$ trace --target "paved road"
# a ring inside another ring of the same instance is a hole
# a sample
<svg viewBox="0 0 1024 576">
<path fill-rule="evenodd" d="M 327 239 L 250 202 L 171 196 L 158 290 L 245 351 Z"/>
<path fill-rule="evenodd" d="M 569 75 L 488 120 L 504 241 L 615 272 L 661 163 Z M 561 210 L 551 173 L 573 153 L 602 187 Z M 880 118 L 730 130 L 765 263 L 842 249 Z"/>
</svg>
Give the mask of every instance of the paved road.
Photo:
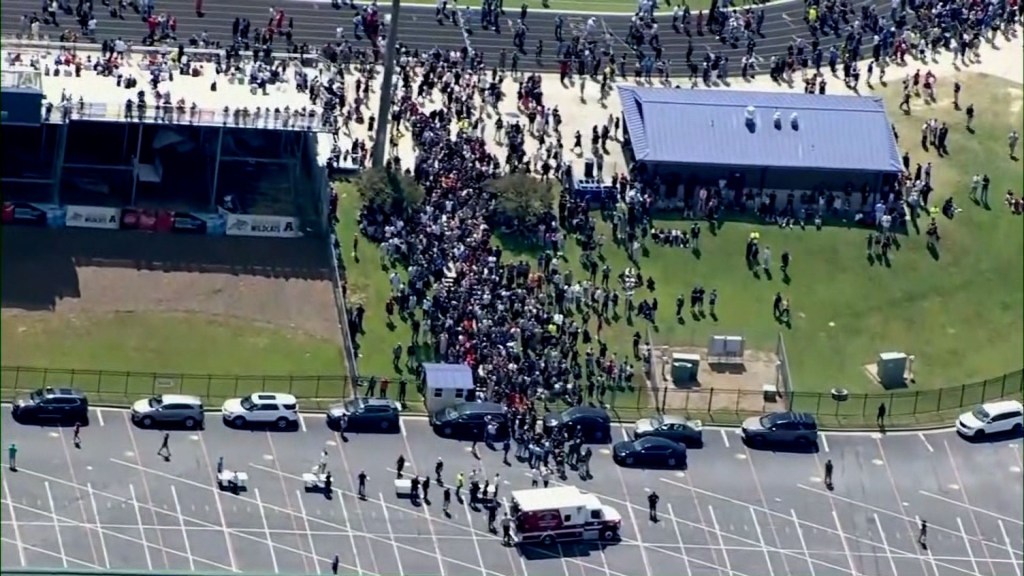
<svg viewBox="0 0 1024 576">
<path fill-rule="evenodd" d="M 204 4 L 205 18 L 196 18 L 193 0 L 157 0 L 157 12 L 165 11 L 178 17 L 179 37 L 186 39 L 193 34 L 207 31 L 212 39 L 226 41 L 230 39 L 231 22 L 237 16 L 246 16 L 257 26 L 269 17 L 269 6 L 274 5 L 283 8 L 288 16 L 294 18 L 296 40 L 321 45 L 334 40 L 339 24 L 351 33 L 352 10 L 345 8 L 335 11 L 328 2 L 286 0 L 282 2 L 256 2 L 207 0 Z M 454 26 L 440 26 L 435 22 L 433 7 L 408 6 L 402 8 L 399 31 L 400 39 L 414 49 L 428 50 L 434 47 L 453 48 L 463 46 L 462 32 Z M 767 6 L 763 32 L 766 37 L 759 41 L 757 52 L 765 60 L 783 52 L 794 36 L 808 36 L 802 17 L 803 2 L 786 2 Z M 534 11 L 527 20 L 533 27 L 526 41 L 532 54 L 521 61 L 521 68 L 530 71 L 556 71 L 554 58 L 548 56 L 539 64 L 533 60 L 532 49 L 538 38 L 543 38 L 550 47 L 547 52 L 554 52 L 554 13 Z M 142 21 L 130 18 L 123 21 L 112 19 L 107 13 L 100 13 L 97 33 L 100 38 L 119 36 L 139 41 L 146 31 Z M 4 35 L 17 33 L 20 16 L 39 10 L 38 0 L 6 0 L 0 10 L 0 30 Z M 474 48 L 494 58 L 501 48 L 512 49 L 512 36 L 506 25 L 503 35 L 479 30 L 471 37 Z M 666 14 L 661 23 L 662 41 L 667 57 L 676 62 L 684 62 L 687 43 L 686 35 L 672 33 L 669 18 Z M 738 64 L 744 49 L 730 49 L 710 36 L 694 37 L 695 54 L 701 55 L 706 47 L 718 52 L 723 50 Z M 606 27 L 621 38 L 628 29 L 629 16 L 603 16 Z M 568 15 L 568 23 L 582 26 L 587 18 L 581 15 Z M 886 0 L 866 0 L 886 10 Z M 50 36 L 56 37 L 62 29 L 51 26 Z M 65 26 L 75 27 L 73 19 L 67 16 Z M 825 48 L 837 39 L 823 39 Z M 510 11 L 508 17 L 515 18 L 518 14 Z M 100 12 L 104 7 L 96 2 Z"/>
<path fill-rule="evenodd" d="M 228 429 L 212 413 L 202 433 L 171 431 L 171 459 L 156 456 L 162 433 L 134 428 L 122 410 L 94 410 L 80 450 L 71 445 L 70 430 L 16 424 L 6 406 L 0 408 L 0 446 L 19 445 L 18 472 L 0 468 L 1 567 L 51 567 L 304 573 L 325 573 L 333 555 L 340 554 L 342 572 L 372 576 L 425 573 L 519 576 L 562 573 L 583 576 L 719 576 L 730 573 L 739 576 L 1019 576 L 1021 572 L 1021 440 L 976 444 L 963 441 L 950 431 L 924 434 L 824 434 L 817 454 L 759 451 L 745 447 L 734 430 L 707 429 L 704 449 L 691 451 L 688 472 L 620 469 L 611 464 L 607 446 L 595 446 L 592 480 L 565 479 L 595 494 L 623 515 L 623 542 L 607 547 L 568 544 L 554 549 L 505 549 L 487 529 L 484 514 L 459 503 L 443 515 L 439 488 L 430 490 L 434 501 L 418 507 L 395 497 L 391 483 L 396 455 L 406 454 L 408 473 L 429 473 L 436 457 L 444 457 L 446 478 L 479 467 L 488 479 L 500 472 L 501 496 L 530 485 L 524 464 L 502 465 L 500 453 L 482 449 L 481 460 L 472 458 L 467 444 L 436 439 L 423 419 L 406 418 L 401 435 L 350 435 L 347 443 L 325 427 L 321 415 L 305 414 L 299 431 L 279 433 Z M 332 499 L 303 490 L 299 475 L 315 463 L 324 448 L 337 481 Z M 218 492 L 212 485 L 213 468 L 221 455 L 227 468 L 249 473 L 249 491 L 236 495 Z M 647 521 L 646 491 L 653 489 L 661 495 L 660 522 Z M 928 551 L 916 545 L 916 516 L 926 517 L 931 525 Z M 825 458 L 836 462 L 835 492 L 824 490 L 820 476 Z M 367 501 L 356 498 L 354 478 L 360 469 L 370 476 Z"/>
</svg>

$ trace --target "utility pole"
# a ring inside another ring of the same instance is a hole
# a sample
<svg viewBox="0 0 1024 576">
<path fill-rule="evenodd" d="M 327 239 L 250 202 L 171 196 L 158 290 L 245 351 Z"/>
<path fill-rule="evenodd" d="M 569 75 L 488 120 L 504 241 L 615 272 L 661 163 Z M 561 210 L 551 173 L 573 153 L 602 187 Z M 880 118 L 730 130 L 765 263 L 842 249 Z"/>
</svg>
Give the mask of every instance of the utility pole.
<svg viewBox="0 0 1024 576">
<path fill-rule="evenodd" d="M 391 15 L 386 47 L 383 77 L 380 89 L 380 97 L 372 159 L 372 166 L 376 168 L 382 168 L 385 163 L 387 151 L 387 140 L 389 132 L 390 112 L 392 102 L 393 82 L 396 64 L 396 54 L 399 22 L 400 0 L 391 0 Z"/>
</svg>

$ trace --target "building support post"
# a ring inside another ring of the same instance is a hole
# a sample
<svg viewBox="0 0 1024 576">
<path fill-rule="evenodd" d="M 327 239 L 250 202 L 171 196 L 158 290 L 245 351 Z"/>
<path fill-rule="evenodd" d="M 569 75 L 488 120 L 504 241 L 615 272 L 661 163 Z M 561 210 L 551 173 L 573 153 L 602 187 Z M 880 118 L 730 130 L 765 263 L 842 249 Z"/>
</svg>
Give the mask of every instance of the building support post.
<svg viewBox="0 0 1024 576">
<path fill-rule="evenodd" d="M 136 151 L 133 160 L 133 175 L 132 192 L 129 206 L 135 206 L 136 204 L 137 186 L 139 178 L 139 171 L 144 124 L 140 121 L 137 125 L 138 129 L 138 134 Z"/>
<path fill-rule="evenodd" d="M 52 182 L 52 199 L 54 204 L 60 204 L 60 190 L 66 150 L 67 138 L 67 132 L 70 125 L 66 122 L 57 124 L 57 142 L 55 149 L 54 165 L 51 172 Z M 52 124 L 47 126 L 54 126 Z"/>
<path fill-rule="evenodd" d="M 213 180 L 211 188 L 211 205 L 213 205 L 216 211 L 216 203 L 218 187 L 220 167 L 222 156 L 222 147 L 224 131 L 224 127 L 221 127 L 217 129 L 218 131 Z"/>
<path fill-rule="evenodd" d="M 399 22 L 400 0 L 391 0 L 391 17 L 387 40 L 383 78 L 381 84 L 380 102 L 377 117 L 377 124 L 372 157 L 372 166 L 376 168 L 383 168 L 386 158 L 390 119 L 390 110 L 392 102 L 393 82 L 396 65 L 396 53 Z"/>
</svg>

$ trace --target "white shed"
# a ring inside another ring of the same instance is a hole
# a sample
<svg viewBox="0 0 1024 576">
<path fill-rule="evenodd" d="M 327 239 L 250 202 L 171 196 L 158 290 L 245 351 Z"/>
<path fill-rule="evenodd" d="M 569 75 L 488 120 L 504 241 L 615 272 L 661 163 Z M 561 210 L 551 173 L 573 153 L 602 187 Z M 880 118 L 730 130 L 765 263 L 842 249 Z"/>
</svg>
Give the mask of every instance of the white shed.
<svg viewBox="0 0 1024 576">
<path fill-rule="evenodd" d="M 472 400 L 475 387 L 471 368 L 464 364 L 450 364 L 427 363 L 423 365 L 425 378 L 424 387 L 424 397 L 427 410 L 433 413 L 460 403 Z"/>
</svg>

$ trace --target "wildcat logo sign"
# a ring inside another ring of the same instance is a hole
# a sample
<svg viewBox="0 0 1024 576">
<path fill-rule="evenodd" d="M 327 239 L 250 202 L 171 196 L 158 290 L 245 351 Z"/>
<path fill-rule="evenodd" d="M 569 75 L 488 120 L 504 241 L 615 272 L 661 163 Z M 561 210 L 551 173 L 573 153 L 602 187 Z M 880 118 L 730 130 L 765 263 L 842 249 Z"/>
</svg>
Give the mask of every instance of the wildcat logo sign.
<svg viewBox="0 0 1024 576">
<path fill-rule="evenodd" d="M 117 208 L 98 207 L 88 206 L 68 205 L 66 208 L 65 225 L 68 227 L 83 228 L 104 229 L 116 230 L 120 228 L 121 218 L 121 210 Z"/>
<path fill-rule="evenodd" d="M 230 214 L 227 218 L 226 236 L 244 236 L 278 238 L 297 238 L 302 236 L 297 219 L 289 217 L 244 215 Z"/>
</svg>

